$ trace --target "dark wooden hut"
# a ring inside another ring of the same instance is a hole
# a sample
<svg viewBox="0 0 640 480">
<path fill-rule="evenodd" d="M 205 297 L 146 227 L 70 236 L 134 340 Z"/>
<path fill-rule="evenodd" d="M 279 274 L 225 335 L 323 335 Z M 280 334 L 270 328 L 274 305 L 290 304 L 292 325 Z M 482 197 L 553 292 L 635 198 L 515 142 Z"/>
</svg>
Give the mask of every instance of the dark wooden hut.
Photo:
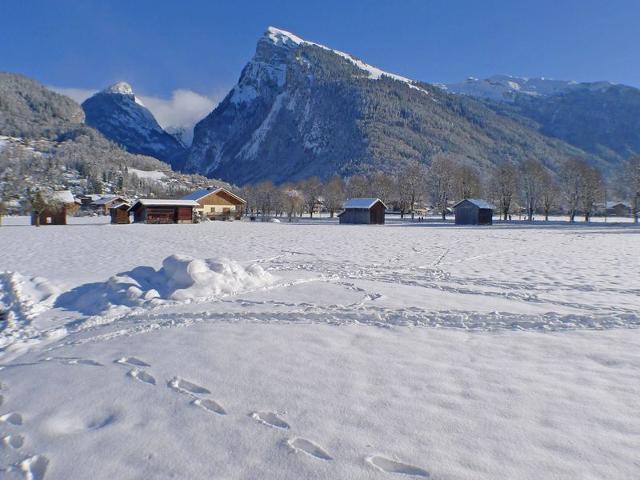
<svg viewBox="0 0 640 480">
<path fill-rule="evenodd" d="M 125 202 L 121 202 L 121 203 L 111 206 L 109 210 L 110 215 L 111 219 L 111 224 L 130 224 L 130 219 L 129 210 L 131 205 Z"/>
<path fill-rule="evenodd" d="M 188 200 L 145 199 L 139 199 L 128 211 L 134 215 L 134 222 L 139 223 L 163 224 L 180 223 L 193 223 L 193 212 L 199 205 L 196 201 Z"/>
<path fill-rule="evenodd" d="M 495 207 L 486 201 L 479 199 L 464 199 L 453 206 L 455 214 L 455 224 L 460 225 L 491 225 Z"/>
<path fill-rule="evenodd" d="M 347 201 L 344 205 L 344 210 L 338 216 L 340 224 L 385 224 L 385 218 L 386 206 L 379 198 L 355 198 Z"/>
</svg>

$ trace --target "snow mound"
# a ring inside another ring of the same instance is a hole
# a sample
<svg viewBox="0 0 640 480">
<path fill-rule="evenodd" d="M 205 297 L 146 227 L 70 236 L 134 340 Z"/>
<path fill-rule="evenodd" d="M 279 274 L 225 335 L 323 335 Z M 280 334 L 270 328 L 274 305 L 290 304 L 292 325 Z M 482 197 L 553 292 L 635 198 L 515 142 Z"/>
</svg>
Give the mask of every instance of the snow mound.
<svg viewBox="0 0 640 480">
<path fill-rule="evenodd" d="M 115 309 L 154 306 L 170 301 L 179 302 L 200 301 L 261 288 L 272 284 L 275 278 L 258 265 L 244 266 L 232 260 L 226 259 L 197 259 L 184 255 L 171 255 L 162 261 L 162 268 L 156 270 L 151 267 L 141 266 L 114 276 L 105 282 L 84 285 L 60 296 L 56 303 L 57 307 L 78 311 L 85 314 L 94 315 Z"/>
<path fill-rule="evenodd" d="M 31 321 L 38 315 L 52 307 L 58 293 L 57 289 L 43 277 L 27 277 L 15 272 L 1 272 L 0 277 L 0 349 L 18 340 L 29 336 L 35 331 L 31 325 Z"/>
</svg>

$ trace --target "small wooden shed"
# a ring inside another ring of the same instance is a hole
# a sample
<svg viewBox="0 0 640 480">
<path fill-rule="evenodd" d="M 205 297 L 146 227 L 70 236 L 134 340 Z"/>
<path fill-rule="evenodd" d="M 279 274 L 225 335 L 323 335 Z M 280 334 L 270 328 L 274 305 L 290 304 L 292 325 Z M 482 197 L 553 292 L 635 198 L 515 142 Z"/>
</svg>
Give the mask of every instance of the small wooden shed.
<svg viewBox="0 0 640 480">
<path fill-rule="evenodd" d="M 109 211 L 111 219 L 111 224 L 130 224 L 130 217 L 129 210 L 131 205 L 125 202 L 121 202 L 110 207 Z"/>
<path fill-rule="evenodd" d="M 79 207 L 79 203 L 77 203 L 73 195 L 69 190 L 64 191 L 56 191 L 46 196 L 47 208 L 38 215 L 39 219 L 39 225 L 67 225 L 67 215 L 75 212 Z M 31 225 L 36 225 L 36 214 L 32 212 L 31 219 Z"/>
<path fill-rule="evenodd" d="M 182 200 L 192 200 L 198 202 L 197 212 L 211 219 L 217 219 L 224 220 L 232 218 L 240 219 L 245 209 L 246 201 L 225 188 L 219 187 L 212 186 L 195 191 L 182 198 Z"/>
<path fill-rule="evenodd" d="M 191 200 L 146 199 L 138 199 L 128 211 L 134 215 L 134 222 L 139 223 L 162 224 L 187 223 L 193 223 L 193 215 L 194 209 L 198 207 L 198 203 Z"/>
<path fill-rule="evenodd" d="M 456 204 L 453 208 L 455 213 L 455 224 L 460 225 L 492 225 L 492 220 L 495 207 L 487 201 L 479 199 L 464 199 Z"/>
<path fill-rule="evenodd" d="M 353 198 L 344 203 L 344 210 L 338 216 L 340 224 L 385 224 L 385 219 L 386 205 L 378 198 Z"/>
<path fill-rule="evenodd" d="M 123 203 L 127 203 L 127 199 L 120 196 L 114 195 L 104 195 L 90 204 L 91 208 L 102 213 L 107 214 L 110 212 L 111 207 L 122 204 Z"/>
</svg>

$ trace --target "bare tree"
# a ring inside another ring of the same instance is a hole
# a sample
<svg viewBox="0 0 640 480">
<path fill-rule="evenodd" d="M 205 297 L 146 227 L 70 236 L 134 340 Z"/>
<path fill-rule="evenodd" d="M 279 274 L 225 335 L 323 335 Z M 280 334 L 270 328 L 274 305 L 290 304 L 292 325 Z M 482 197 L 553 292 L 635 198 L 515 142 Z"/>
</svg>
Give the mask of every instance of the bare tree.
<svg viewBox="0 0 640 480">
<path fill-rule="evenodd" d="M 377 172 L 371 177 L 369 182 L 373 197 L 379 198 L 386 204 L 390 204 L 396 190 L 396 183 L 394 177 L 382 172 Z"/>
<path fill-rule="evenodd" d="M 398 192 L 401 203 L 405 204 L 408 208 L 413 220 L 415 213 L 415 207 L 420 201 L 425 191 L 426 171 L 425 167 L 417 161 L 412 161 L 401 171 L 398 177 Z"/>
<path fill-rule="evenodd" d="M 304 196 L 306 209 L 310 216 L 310 218 L 313 218 L 313 214 L 316 207 L 318 203 L 318 199 L 322 193 L 323 187 L 322 183 L 318 177 L 311 177 L 300 183 L 300 188 Z"/>
<path fill-rule="evenodd" d="M 638 223 L 640 214 L 640 155 L 635 155 L 628 159 L 624 167 L 624 192 L 627 198 L 631 200 L 634 223 Z"/>
<path fill-rule="evenodd" d="M 336 212 L 342 208 L 345 198 L 345 190 L 346 188 L 344 180 L 338 176 L 334 176 L 325 184 L 323 189 L 324 205 L 329 212 L 332 219 Z"/>
<path fill-rule="evenodd" d="M 290 187 L 285 187 L 283 192 L 284 194 L 284 198 L 285 210 L 290 223 L 297 214 L 301 213 L 304 207 L 304 197 L 300 191 Z"/>
<path fill-rule="evenodd" d="M 273 209 L 274 197 L 276 193 L 276 189 L 271 181 L 267 180 L 268 181 L 263 181 L 255 185 L 255 201 L 257 209 L 264 220 L 272 213 Z"/>
<path fill-rule="evenodd" d="M 2 224 L 2 220 L 4 215 L 5 216 L 7 213 L 7 206 L 5 202 L 1 199 L 0 200 L 0 227 Z"/>
<path fill-rule="evenodd" d="M 365 197 L 369 196 L 371 191 L 370 186 L 369 179 L 361 175 L 354 175 L 348 179 L 346 188 L 347 198 L 358 198 Z"/>
<path fill-rule="evenodd" d="M 589 165 L 583 161 L 579 170 L 580 180 L 580 200 L 584 216 L 585 222 L 589 221 L 596 202 L 602 190 L 603 180 L 601 173 L 597 168 Z"/>
<path fill-rule="evenodd" d="M 458 200 L 469 198 L 473 198 L 479 196 L 481 188 L 479 173 L 475 168 L 465 164 L 460 164 L 454 168 L 454 194 Z"/>
<path fill-rule="evenodd" d="M 584 160 L 577 158 L 573 158 L 565 162 L 560 171 L 559 179 L 561 192 L 564 199 L 571 222 L 575 222 L 575 218 L 582 199 L 582 173 L 588 166 Z"/>
<path fill-rule="evenodd" d="M 543 170 L 540 180 L 540 202 L 544 213 L 545 221 L 549 220 L 550 210 L 556 206 L 560 195 L 560 191 L 557 183 L 552 174 L 545 170 Z"/>
<path fill-rule="evenodd" d="M 431 199 L 432 205 L 440 211 L 443 220 L 446 220 L 448 205 L 453 193 L 453 172 L 457 165 L 456 161 L 451 157 L 445 154 L 440 154 L 433 157 L 427 172 L 427 181 L 428 189 Z"/>
<path fill-rule="evenodd" d="M 503 220 L 507 221 L 513 198 L 517 190 L 517 171 L 514 165 L 510 163 L 503 163 L 496 168 L 490 180 L 492 195 L 499 206 L 499 210 L 503 217 Z"/>
<path fill-rule="evenodd" d="M 536 159 L 529 159 L 524 161 L 521 167 L 520 179 L 522 196 L 527 213 L 527 217 L 529 221 L 533 221 L 533 216 L 539 203 L 542 187 L 542 182 L 545 171 L 545 169 L 541 162 Z"/>
</svg>

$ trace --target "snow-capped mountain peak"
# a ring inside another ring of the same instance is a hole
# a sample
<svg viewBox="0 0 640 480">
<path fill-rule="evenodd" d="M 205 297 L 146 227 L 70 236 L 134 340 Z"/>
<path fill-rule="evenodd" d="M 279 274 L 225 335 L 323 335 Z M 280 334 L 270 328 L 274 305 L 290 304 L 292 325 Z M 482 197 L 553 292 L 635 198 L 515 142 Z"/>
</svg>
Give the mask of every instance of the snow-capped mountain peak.
<svg viewBox="0 0 640 480">
<path fill-rule="evenodd" d="M 295 48 L 302 45 L 313 46 L 320 48 L 333 53 L 347 60 L 364 72 L 369 78 L 375 80 L 379 79 L 383 76 L 405 83 L 410 87 L 421 91 L 428 95 L 427 91 L 415 85 L 415 81 L 406 77 L 384 71 L 378 68 L 368 64 L 350 54 L 333 49 L 317 43 L 305 40 L 290 32 L 271 26 L 269 26 L 266 31 L 264 37 L 274 45 L 280 47 Z"/>
<path fill-rule="evenodd" d="M 134 95 L 133 89 L 132 89 L 131 85 L 126 82 L 122 81 L 109 86 L 103 90 L 103 93 L 112 94 L 130 95 Z"/>
</svg>

